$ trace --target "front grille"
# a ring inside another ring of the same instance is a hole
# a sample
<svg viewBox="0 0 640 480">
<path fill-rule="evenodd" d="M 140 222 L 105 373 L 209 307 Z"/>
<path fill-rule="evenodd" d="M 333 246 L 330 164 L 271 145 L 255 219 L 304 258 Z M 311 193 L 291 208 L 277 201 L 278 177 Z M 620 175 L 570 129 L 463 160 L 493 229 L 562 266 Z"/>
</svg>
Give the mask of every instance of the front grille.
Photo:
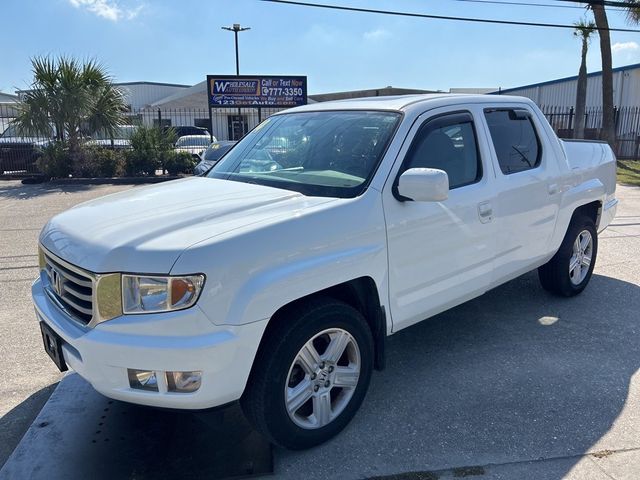
<svg viewBox="0 0 640 480">
<path fill-rule="evenodd" d="M 44 267 L 49 280 L 49 292 L 54 295 L 68 313 L 80 322 L 86 325 L 90 323 L 93 317 L 93 300 L 94 280 L 90 273 L 61 260 L 48 252 L 44 252 Z"/>
</svg>

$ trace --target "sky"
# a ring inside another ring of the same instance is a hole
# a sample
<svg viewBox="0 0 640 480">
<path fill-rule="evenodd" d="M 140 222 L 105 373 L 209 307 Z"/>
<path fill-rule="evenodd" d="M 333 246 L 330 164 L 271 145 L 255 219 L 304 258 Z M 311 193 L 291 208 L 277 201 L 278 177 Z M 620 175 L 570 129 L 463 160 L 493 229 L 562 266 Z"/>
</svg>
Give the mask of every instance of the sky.
<svg viewBox="0 0 640 480">
<path fill-rule="evenodd" d="M 337 11 L 245 0 L 1 0 L 0 16 L 3 20 L 0 32 L 0 91 L 12 93 L 31 84 L 30 57 L 44 55 L 98 59 L 118 82 L 141 81 L 194 84 L 204 80 L 207 74 L 235 74 L 235 58 L 232 33 L 220 28 L 237 22 L 252 29 L 240 34 L 240 74 L 307 75 L 309 94 L 390 86 L 448 91 L 451 87 L 513 87 L 577 74 L 580 60 L 580 42 L 570 30 L 483 24 Z M 320 3 L 443 15 L 571 24 L 585 16 L 585 9 L 494 5 L 452 0 L 315 0 Z M 614 67 L 640 62 L 640 33 L 612 33 Z M 598 37 L 591 42 L 588 64 L 589 71 L 600 70 Z M 628 25 L 623 12 L 608 9 L 610 27 L 640 28 Z M 572 5 L 555 0 L 526 0 L 530 3 Z"/>
</svg>

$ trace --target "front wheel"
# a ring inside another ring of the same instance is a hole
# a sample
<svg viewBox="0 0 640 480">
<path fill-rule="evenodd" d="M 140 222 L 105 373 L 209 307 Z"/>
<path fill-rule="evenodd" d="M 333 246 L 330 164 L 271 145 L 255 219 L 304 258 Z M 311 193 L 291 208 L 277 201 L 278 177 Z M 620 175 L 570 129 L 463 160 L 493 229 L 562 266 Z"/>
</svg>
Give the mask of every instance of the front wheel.
<svg viewBox="0 0 640 480">
<path fill-rule="evenodd" d="M 574 218 L 556 255 L 546 264 L 539 268 L 538 273 L 543 288 L 555 294 L 567 297 L 576 295 L 583 291 L 590 279 L 595 265 L 598 245 L 597 231 L 593 219 L 584 216 Z"/>
<path fill-rule="evenodd" d="M 339 433 L 352 419 L 363 400 L 370 380 L 373 362 L 373 337 L 366 321 L 356 309 L 340 301 L 326 298 L 310 301 L 284 312 L 257 356 L 242 402 L 243 410 L 255 428 L 275 444 L 294 450 L 308 448 L 324 442 Z"/>
</svg>

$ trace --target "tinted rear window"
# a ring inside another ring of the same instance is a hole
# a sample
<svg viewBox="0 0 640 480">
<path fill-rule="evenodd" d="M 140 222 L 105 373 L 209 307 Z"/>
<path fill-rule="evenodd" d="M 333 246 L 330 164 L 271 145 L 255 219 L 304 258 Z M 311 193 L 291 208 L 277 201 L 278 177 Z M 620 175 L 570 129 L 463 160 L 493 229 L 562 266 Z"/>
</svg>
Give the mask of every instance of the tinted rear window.
<svg viewBox="0 0 640 480">
<path fill-rule="evenodd" d="M 485 114 L 500 167 L 504 174 L 511 174 L 538 167 L 541 159 L 541 147 L 531 118 L 526 110 L 516 109 L 496 109 L 494 110 L 486 110 Z"/>
</svg>

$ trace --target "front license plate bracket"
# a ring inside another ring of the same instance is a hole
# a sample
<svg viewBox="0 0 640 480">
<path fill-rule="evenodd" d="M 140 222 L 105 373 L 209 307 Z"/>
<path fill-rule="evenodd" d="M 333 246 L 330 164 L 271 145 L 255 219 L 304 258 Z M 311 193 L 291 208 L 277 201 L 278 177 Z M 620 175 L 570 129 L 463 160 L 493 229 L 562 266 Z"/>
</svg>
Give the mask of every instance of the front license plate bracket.
<svg viewBox="0 0 640 480">
<path fill-rule="evenodd" d="M 62 345 L 63 341 L 60 336 L 56 333 L 47 325 L 41 321 L 40 325 L 44 346 L 46 352 L 61 372 L 67 371 L 68 367 L 65 362 L 62 350 Z"/>
</svg>

